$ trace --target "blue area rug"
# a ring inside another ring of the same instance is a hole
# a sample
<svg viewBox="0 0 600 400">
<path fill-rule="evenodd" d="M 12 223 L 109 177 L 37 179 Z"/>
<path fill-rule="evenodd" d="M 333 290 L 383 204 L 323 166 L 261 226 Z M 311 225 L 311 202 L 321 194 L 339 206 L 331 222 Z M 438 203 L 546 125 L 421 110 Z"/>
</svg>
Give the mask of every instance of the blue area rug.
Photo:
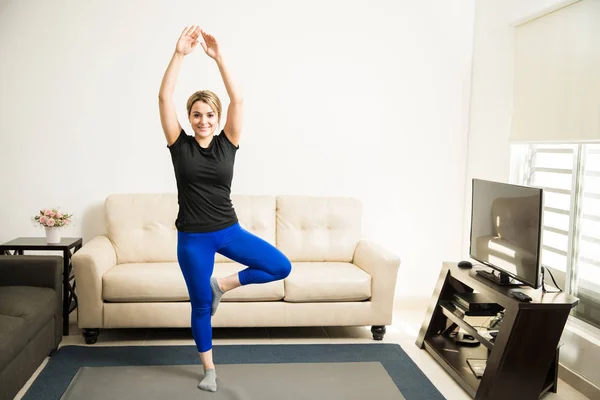
<svg viewBox="0 0 600 400">
<path fill-rule="evenodd" d="M 219 364 L 333 362 L 380 362 L 384 367 L 400 391 L 407 400 L 446 400 L 398 344 L 327 344 L 293 345 L 217 345 L 213 347 L 213 356 L 218 369 Z M 201 364 L 195 346 L 122 346 L 106 347 L 84 346 L 63 346 L 55 353 L 25 395 L 23 400 L 59 400 L 80 367 L 162 365 L 184 365 Z"/>
</svg>

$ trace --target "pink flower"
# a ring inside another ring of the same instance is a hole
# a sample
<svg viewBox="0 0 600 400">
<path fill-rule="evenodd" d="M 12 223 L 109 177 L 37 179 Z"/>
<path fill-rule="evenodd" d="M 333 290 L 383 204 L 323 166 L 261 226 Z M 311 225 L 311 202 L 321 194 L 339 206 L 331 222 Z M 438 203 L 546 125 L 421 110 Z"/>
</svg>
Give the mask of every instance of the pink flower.
<svg viewBox="0 0 600 400">
<path fill-rule="evenodd" d="M 70 214 L 61 212 L 58 208 L 44 208 L 39 210 L 39 215 L 32 217 L 41 225 L 47 227 L 60 227 L 68 225 L 71 223 L 70 218 L 73 216 Z"/>
</svg>

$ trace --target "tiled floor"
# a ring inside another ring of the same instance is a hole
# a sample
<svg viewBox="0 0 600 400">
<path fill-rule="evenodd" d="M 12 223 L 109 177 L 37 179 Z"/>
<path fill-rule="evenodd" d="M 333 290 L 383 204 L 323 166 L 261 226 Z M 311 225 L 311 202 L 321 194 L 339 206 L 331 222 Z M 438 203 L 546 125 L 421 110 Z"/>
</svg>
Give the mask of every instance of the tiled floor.
<svg viewBox="0 0 600 400">
<path fill-rule="evenodd" d="M 222 328 L 213 330 L 214 344 L 301 344 L 328 343 L 373 343 L 370 327 L 316 327 L 312 328 L 242 328 L 232 329 Z M 397 307 L 392 325 L 388 327 L 383 342 L 399 344 L 448 400 L 467 400 L 472 398 L 424 351 L 416 347 L 415 341 L 424 316 L 425 309 L 405 308 Z M 151 345 L 193 345 L 190 329 L 128 329 L 126 330 L 109 330 L 101 332 L 96 346 Z M 546 394 L 543 400 L 582 400 L 587 398 L 560 380 L 558 394 Z M 73 317 L 77 314 L 73 312 L 69 336 L 64 338 L 61 345 L 86 345 Z M 47 363 L 47 359 L 15 398 L 20 400 L 27 389 Z"/>
</svg>

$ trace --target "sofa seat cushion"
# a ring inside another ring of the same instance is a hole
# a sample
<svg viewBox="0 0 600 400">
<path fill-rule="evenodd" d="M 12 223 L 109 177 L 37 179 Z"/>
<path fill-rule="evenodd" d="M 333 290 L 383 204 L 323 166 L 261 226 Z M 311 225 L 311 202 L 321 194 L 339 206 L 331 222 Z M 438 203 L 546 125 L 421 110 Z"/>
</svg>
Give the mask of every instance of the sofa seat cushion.
<svg viewBox="0 0 600 400">
<path fill-rule="evenodd" d="M 179 266 L 177 262 L 153 262 L 151 263 L 127 263 L 119 264 L 107 271 L 102 278 L 103 300 L 112 302 L 141 302 L 164 301 L 189 301 L 186 285 Z"/>
<path fill-rule="evenodd" d="M 0 371 L 11 362 L 43 326 L 52 318 L 57 308 L 55 291 L 50 288 L 23 286 L 0 286 L 0 356 Z"/>
<path fill-rule="evenodd" d="M 183 275 L 177 262 L 158 263 L 130 263 L 120 264 L 107 271 L 102 278 L 103 296 L 104 301 L 111 302 L 166 302 L 189 301 L 189 296 Z M 275 301 L 283 299 L 283 281 L 259 285 L 250 285 L 227 292 L 220 301 Z M 231 262 L 215 263 L 213 276 L 223 277 L 244 269 L 242 264 Z"/>
<path fill-rule="evenodd" d="M 371 276 L 363 270 L 351 263 L 341 262 L 293 262 L 291 274 L 284 280 L 285 290 L 284 300 L 290 302 L 326 302 L 359 301 L 368 300 L 371 296 Z"/>
</svg>

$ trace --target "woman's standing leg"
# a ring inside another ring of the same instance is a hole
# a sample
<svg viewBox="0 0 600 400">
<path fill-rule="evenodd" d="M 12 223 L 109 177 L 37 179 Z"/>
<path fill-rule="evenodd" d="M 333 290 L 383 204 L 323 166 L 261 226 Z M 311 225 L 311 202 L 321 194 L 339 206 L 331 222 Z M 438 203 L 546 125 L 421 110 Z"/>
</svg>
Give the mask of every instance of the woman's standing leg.
<svg viewBox="0 0 600 400">
<path fill-rule="evenodd" d="M 178 240 L 177 251 L 178 261 L 188 289 L 192 308 L 191 319 L 191 329 L 205 372 L 204 378 L 199 385 L 200 389 L 212 391 L 217 391 L 215 368 L 212 355 L 212 339 L 211 308 L 213 296 L 210 282 L 210 278 L 214 269 L 215 239 L 212 233 L 192 233 L 178 232 Z"/>
</svg>

